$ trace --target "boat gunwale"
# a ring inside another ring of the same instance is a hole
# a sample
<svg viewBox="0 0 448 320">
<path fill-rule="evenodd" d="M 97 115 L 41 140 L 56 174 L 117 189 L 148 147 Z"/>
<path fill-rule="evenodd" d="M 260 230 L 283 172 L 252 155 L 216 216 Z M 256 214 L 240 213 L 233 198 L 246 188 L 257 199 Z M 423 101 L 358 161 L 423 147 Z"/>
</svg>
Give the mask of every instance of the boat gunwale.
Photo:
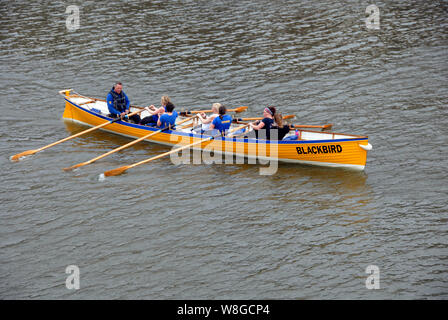
<svg viewBox="0 0 448 320">
<path fill-rule="evenodd" d="M 216 140 L 233 142 L 252 143 L 277 144 L 281 145 L 298 144 L 310 144 L 329 143 L 333 143 L 353 141 L 363 141 L 368 140 L 368 136 L 350 135 L 354 137 L 354 138 L 324 140 L 264 140 L 249 138 L 223 137 L 218 137 L 214 139 Z M 75 107 L 92 115 L 108 121 L 114 120 L 114 119 L 84 108 L 72 101 L 68 99 L 71 96 L 63 98 L 68 102 Z M 114 123 L 142 130 L 152 131 L 154 132 L 161 129 L 153 127 L 136 124 L 134 124 L 119 120 Z M 204 135 L 173 130 L 167 130 L 163 133 L 181 136 L 186 136 L 196 138 L 204 138 Z M 322 134 L 339 135 L 348 135 L 343 133 L 327 132 L 308 130 L 299 130 L 303 132 L 309 132 Z M 104 102 L 106 100 L 96 99 L 94 100 Z M 88 98 L 90 97 L 80 96 L 84 98 Z M 112 130 L 107 130 L 110 132 L 115 132 Z"/>
</svg>

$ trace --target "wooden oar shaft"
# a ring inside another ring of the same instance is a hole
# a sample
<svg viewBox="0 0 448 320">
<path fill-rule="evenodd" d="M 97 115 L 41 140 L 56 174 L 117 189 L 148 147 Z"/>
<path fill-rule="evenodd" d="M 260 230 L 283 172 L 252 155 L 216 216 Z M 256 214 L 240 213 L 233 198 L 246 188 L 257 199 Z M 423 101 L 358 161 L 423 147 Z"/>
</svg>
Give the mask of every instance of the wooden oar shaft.
<svg viewBox="0 0 448 320">
<path fill-rule="evenodd" d="M 93 131 L 101 128 L 107 125 L 117 121 L 121 119 L 122 118 L 118 118 L 113 120 L 112 120 L 99 125 L 88 129 L 71 136 L 67 137 L 55 142 L 45 146 L 38 149 L 25 151 L 21 153 L 15 155 L 11 157 L 12 162 L 13 161 L 17 161 L 22 157 L 29 155 L 31 155 L 49 148 L 69 140 L 80 136 Z M 141 110 L 128 114 L 128 117 L 139 113 L 143 111 L 144 110 Z"/>
<path fill-rule="evenodd" d="M 90 164 L 94 162 L 110 155 L 124 149 L 129 147 L 135 144 L 152 136 L 162 131 L 162 129 L 156 131 L 144 136 L 137 139 L 129 143 L 114 149 L 104 154 L 94 158 L 88 161 L 81 163 L 81 165 L 76 165 L 76 167 L 78 167 Z M 70 169 L 72 168 L 67 168 Z"/>
<path fill-rule="evenodd" d="M 65 138 L 48 145 L 41 148 L 37 149 L 37 152 L 48 148 L 61 143 L 80 136 L 82 135 L 101 128 L 107 125 L 117 121 L 121 119 L 119 118 L 118 118 L 111 121 L 109 121 L 89 129 L 83 131 L 71 136 Z M 142 112 L 140 111 L 135 111 L 135 112 L 128 114 L 128 117 L 136 114 Z"/>
<path fill-rule="evenodd" d="M 234 121 L 250 121 L 261 120 L 264 118 L 262 117 L 249 117 L 247 118 L 235 118 Z M 294 115 L 284 115 L 286 116 L 282 116 L 283 121 L 284 120 L 288 119 L 293 118 L 296 116 Z"/>
<path fill-rule="evenodd" d="M 125 166 L 115 169 L 114 169 L 104 172 L 104 176 L 112 176 L 121 174 L 127 170 L 132 168 L 158 159 L 173 153 L 175 153 L 201 143 L 205 142 L 214 138 L 215 137 L 210 137 L 206 139 L 201 139 L 201 140 L 191 144 L 169 151 L 142 161 L 135 163 L 131 165 Z"/>
<path fill-rule="evenodd" d="M 151 161 L 156 160 L 163 157 L 192 147 L 196 145 L 200 144 L 209 140 L 214 139 L 214 137 L 212 136 L 193 143 L 187 145 L 161 154 L 153 157 L 149 159 L 147 159 L 131 165 L 127 168 L 129 169 L 135 167 L 139 165 L 147 163 Z"/>
<path fill-rule="evenodd" d="M 157 134 L 169 128 L 164 128 L 150 133 L 135 140 L 124 145 L 114 149 L 106 153 L 96 157 L 92 159 L 75 165 L 64 169 L 62 169 L 66 171 L 81 167 L 82 166 L 90 164 L 94 162 L 110 155 L 116 152 L 120 151 L 133 145 L 148 138 Z M 193 118 L 189 118 L 178 122 L 176 125 L 179 125 L 192 119 Z"/>
<path fill-rule="evenodd" d="M 321 129 L 331 128 L 332 126 L 332 124 L 329 124 L 325 125 L 290 125 L 291 130 L 292 129 L 301 128 L 323 128 Z"/>
<path fill-rule="evenodd" d="M 313 128 L 328 129 L 332 128 L 332 124 L 320 125 L 295 125 L 291 124 L 290 126 L 289 124 L 290 129 L 308 128 Z M 233 121 L 239 124 L 245 123 L 241 121 L 245 119 L 234 119 Z M 257 120 L 256 118 L 255 120 Z"/>
<path fill-rule="evenodd" d="M 131 165 L 126 169 L 129 169 L 135 167 L 139 165 L 144 164 L 149 162 L 163 157 L 192 147 L 201 143 L 206 142 L 220 136 L 221 135 L 216 135 L 218 136 L 212 136 L 195 142 L 175 149 L 150 158 Z M 230 131 L 228 132 L 230 133 L 236 131 L 245 127 L 249 125 L 250 124 L 246 124 Z"/>
<path fill-rule="evenodd" d="M 184 111 L 180 113 L 187 114 L 205 113 L 210 113 L 214 111 L 210 109 L 211 110 L 198 110 Z M 239 107 L 231 109 L 227 109 L 227 112 L 238 112 L 236 113 L 242 112 L 246 110 L 247 110 L 248 106 L 242 106 L 240 107 Z"/>
<path fill-rule="evenodd" d="M 181 147 L 175 149 L 161 154 L 150 158 L 133 164 L 128 166 L 124 166 L 104 172 L 104 176 L 113 176 L 121 174 L 127 170 L 143 164 L 145 164 L 154 160 L 156 160 L 168 155 L 190 148 L 196 145 L 201 144 L 208 141 L 220 136 L 221 135 L 216 135 L 218 136 L 211 136 Z M 228 132 L 230 133 L 236 131 L 245 127 L 249 125 L 250 124 L 246 124 L 244 125 L 239 127 Z"/>
</svg>

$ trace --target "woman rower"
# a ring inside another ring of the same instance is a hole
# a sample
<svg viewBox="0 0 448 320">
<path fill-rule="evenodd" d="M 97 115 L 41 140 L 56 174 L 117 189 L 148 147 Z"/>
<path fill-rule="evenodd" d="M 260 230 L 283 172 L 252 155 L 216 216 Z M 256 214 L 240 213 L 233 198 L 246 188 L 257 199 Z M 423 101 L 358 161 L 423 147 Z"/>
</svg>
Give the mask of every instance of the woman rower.
<svg viewBox="0 0 448 320">
<path fill-rule="evenodd" d="M 219 110 L 219 115 L 216 117 L 214 119 L 210 125 L 209 129 L 212 131 L 212 135 L 217 135 L 219 130 L 219 132 L 224 137 L 230 127 L 232 122 L 232 118 L 230 115 L 226 115 L 227 110 L 225 106 L 220 106 L 218 110 Z"/>
<path fill-rule="evenodd" d="M 169 127 L 172 129 L 175 129 L 175 124 L 178 113 L 174 110 L 175 106 L 170 102 L 168 102 L 165 107 L 166 112 L 165 112 L 159 117 L 157 122 L 157 126 L 162 129 Z"/>
<path fill-rule="evenodd" d="M 290 127 L 287 125 L 283 125 L 283 119 L 282 115 L 278 112 L 277 111 L 274 115 L 274 123 L 271 127 L 271 131 L 273 129 L 277 129 L 277 140 L 282 140 L 285 136 L 290 131 Z"/>
<path fill-rule="evenodd" d="M 214 103 L 212 106 L 212 111 L 213 113 L 211 115 L 207 117 L 205 113 L 201 112 L 202 113 L 198 114 L 198 118 L 200 119 L 202 124 L 201 127 L 201 133 L 203 133 L 210 130 L 210 126 L 214 119 L 219 116 L 219 109 L 222 105 L 219 103 Z"/>
<path fill-rule="evenodd" d="M 250 125 L 255 131 L 256 136 L 257 140 L 259 138 L 258 131 L 261 130 L 265 130 L 265 137 L 268 141 L 270 138 L 270 131 L 272 126 L 274 122 L 274 117 L 276 110 L 277 109 L 273 106 L 269 106 L 264 109 L 263 114 L 263 119 L 257 124 L 250 123 Z"/>
<path fill-rule="evenodd" d="M 150 114 L 151 115 L 144 118 L 140 121 L 140 125 L 144 125 L 155 126 L 156 125 L 161 114 L 165 112 L 167 104 L 172 102 L 168 96 L 162 96 L 161 101 L 161 108 L 156 108 L 153 104 L 149 107 L 145 107 L 145 108 Z"/>
</svg>

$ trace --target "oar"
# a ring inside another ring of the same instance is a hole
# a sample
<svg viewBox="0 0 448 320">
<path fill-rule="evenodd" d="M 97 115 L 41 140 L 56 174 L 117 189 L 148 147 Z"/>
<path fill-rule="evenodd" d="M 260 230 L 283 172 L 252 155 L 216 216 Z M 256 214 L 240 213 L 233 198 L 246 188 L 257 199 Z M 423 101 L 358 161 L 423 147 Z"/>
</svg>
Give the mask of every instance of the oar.
<svg viewBox="0 0 448 320">
<path fill-rule="evenodd" d="M 190 111 L 183 111 L 179 113 L 182 115 L 194 114 L 199 113 L 210 113 L 214 111 L 212 110 L 192 110 Z M 239 113 L 244 111 L 248 109 L 248 106 L 243 106 L 232 109 L 227 109 L 227 112 L 234 112 Z"/>
<path fill-rule="evenodd" d="M 290 125 L 290 129 L 305 128 L 318 128 L 322 129 L 322 131 L 326 130 L 330 130 L 332 128 L 332 124 L 327 124 L 325 125 Z"/>
<path fill-rule="evenodd" d="M 10 160 L 13 161 L 18 161 L 23 157 L 34 154 L 61 143 L 80 136 L 84 134 L 88 133 L 113 123 L 122 119 L 120 116 L 119 118 L 117 118 L 97 126 L 93 127 L 71 136 L 65 138 L 45 146 L 38 149 L 25 151 L 21 153 L 11 156 Z M 127 115 L 129 117 L 133 115 L 137 114 L 143 111 L 144 110 L 139 110 L 134 112 Z"/>
<path fill-rule="evenodd" d="M 127 170 L 132 168 L 152 161 L 163 157 L 192 147 L 207 141 L 215 139 L 217 137 L 221 136 L 221 134 L 218 135 L 209 137 L 181 147 L 175 149 L 161 154 L 142 161 L 135 163 L 131 165 L 124 166 L 104 172 L 103 174 L 105 177 L 110 176 L 115 176 L 119 175 L 123 173 Z M 236 131 L 245 127 L 249 125 L 250 124 L 246 124 L 230 131 L 229 133 Z"/>
<path fill-rule="evenodd" d="M 320 125 L 295 125 L 291 124 L 290 126 L 289 124 L 290 129 L 307 128 L 319 128 L 323 130 L 321 131 L 329 130 L 332 128 L 332 124 Z M 241 122 L 241 119 L 233 119 L 233 122 L 235 122 L 239 124 L 243 124 L 245 122 Z M 244 118 L 247 119 L 256 119 L 254 118 Z"/>
<path fill-rule="evenodd" d="M 261 120 L 264 118 L 262 117 L 250 117 L 248 118 L 234 118 L 233 120 L 234 122 L 245 121 L 250 121 Z M 286 116 L 282 116 L 282 118 L 283 120 L 290 119 L 295 117 L 295 115 L 284 115 Z"/>
<path fill-rule="evenodd" d="M 87 165 L 92 163 L 109 155 L 124 149 L 133 145 L 152 136 L 157 134 L 170 128 L 171 127 L 166 127 L 139 138 L 129 143 L 112 150 L 104 154 L 94 158 L 85 162 L 79 163 L 70 167 L 66 168 L 62 170 L 68 171 Z M 192 119 L 193 118 L 189 118 L 181 121 L 176 124 L 176 126 Z"/>
</svg>

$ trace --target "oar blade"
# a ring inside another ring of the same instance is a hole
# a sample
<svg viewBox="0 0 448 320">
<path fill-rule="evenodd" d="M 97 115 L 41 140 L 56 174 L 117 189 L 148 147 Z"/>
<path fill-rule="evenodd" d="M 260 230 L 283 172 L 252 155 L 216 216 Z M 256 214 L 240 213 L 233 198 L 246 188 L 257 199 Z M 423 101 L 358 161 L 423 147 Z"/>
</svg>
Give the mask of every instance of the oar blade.
<svg viewBox="0 0 448 320">
<path fill-rule="evenodd" d="M 89 163 L 82 162 L 84 163 L 79 163 L 70 167 L 64 168 L 62 169 L 65 171 L 71 171 L 75 169 L 85 165 Z"/>
<path fill-rule="evenodd" d="M 248 106 L 240 106 L 242 107 L 237 107 L 235 110 L 236 114 L 237 113 L 243 112 L 248 109 Z"/>
<path fill-rule="evenodd" d="M 323 126 L 321 131 L 330 130 L 332 129 L 332 124 L 328 124 Z"/>
<path fill-rule="evenodd" d="M 104 172 L 104 176 L 107 177 L 112 176 L 116 176 L 121 174 L 127 170 L 130 166 L 123 166 L 121 167 Z"/>
<path fill-rule="evenodd" d="M 39 151 L 37 150 L 28 150 L 12 156 L 10 158 L 11 161 L 18 161 L 22 158 L 36 153 Z"/>
</svg>

